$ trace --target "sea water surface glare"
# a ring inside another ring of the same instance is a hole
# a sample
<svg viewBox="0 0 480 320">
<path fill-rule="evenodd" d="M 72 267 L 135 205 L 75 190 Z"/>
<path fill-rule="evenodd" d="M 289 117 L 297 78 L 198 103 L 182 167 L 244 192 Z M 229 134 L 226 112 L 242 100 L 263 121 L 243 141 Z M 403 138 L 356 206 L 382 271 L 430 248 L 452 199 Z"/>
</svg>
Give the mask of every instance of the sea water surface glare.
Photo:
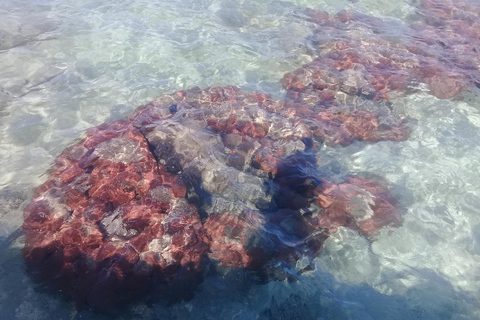
<svg viewBox="0 0 480 320">
<path fill-rule="evenodd" d="M 274 279 L 259 284 L 252 272 L 239 270 L 236 276 L 224 277 L 222 273 L 209 272 L 190 300 L 171 303 L 138 299 L 119 314 L 109 315 L 87 307 L 78 309 L 60 293 L 33 278 L 27 270 L 22 253 L 25 237 L 22 231 L 23 210 L 32 199 L 35 187 L 45 182 L 54 159 L 66 148 L 83 138 L 87 129 L 108 122 L 125 118 L 138 107 L 160 96 L 195 87 L 236 86 L 247 92 L 262 91 L 281 101 L 287 94 L 280 81 L 284 75 L 314 60 L 316 56 L 312 43 L 313 30 L 319 29 L 306 14 L 306 8 L 326 11 L 333 16 L 343 10 L 359 12 L 387 22 L 388 30 L 377 31 L 393 42 L 410 35 L 404 29 L 422 14 L 417 11 L 421 1 L 357 0 L 237 0 L 30 0 L 0 0 L 0 319 L 7 319 L 335 319 L 480 319 L 480 91 L 475 85 L 451 99 L 440 99 L 430 93 L 426 83 L 408 84 L 414 88 L 389 97 L 389 105 L 396 113 L 408 118 L 409 136 L 405 141 L 356 141 L 346 146 L 327 146 L 318 141 L 317 165 L 325 176 L 336 177 L 367 172 L 385 179 L 402 212 L 402 226 L 384 228 L 369 238 L 350 228 L 341 227 L 329 237 L 316 257 L 302 257 L 285 272 L 296 275 L 294 281 Z M 309 272 L 297 273 L 310 263 Z"/>
</svg>

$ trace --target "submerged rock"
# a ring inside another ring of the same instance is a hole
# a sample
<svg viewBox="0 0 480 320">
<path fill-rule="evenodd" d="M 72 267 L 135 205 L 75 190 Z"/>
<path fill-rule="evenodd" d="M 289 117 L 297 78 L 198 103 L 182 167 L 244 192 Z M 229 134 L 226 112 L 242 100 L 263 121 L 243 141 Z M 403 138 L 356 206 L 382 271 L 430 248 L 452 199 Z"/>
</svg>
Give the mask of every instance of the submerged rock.
<svg viewBox="0 0 480 320">
<path fill-rule="evenodd" d="M 148 147 L 148 142 L 138 130 L 126 122 L 114 122 L 92 129 L 81 143 L 67 149 L 57 158 L 48 181 L 37 189 L 33 201 L 26 207 L 23 228 L 26 234 L 24 253 L 28 267 L 37 273 L 40 279 L 53 282 L 66 292 L 74 296 L 78 304 L 86 303 L 107 310 L 124 300 L 128 300 L 145 291 L 151 286 L 153 276 L 166 283 L 173 282 L 192 287 L 189 276 L 199 268 L 208 246 L 197 239 L 202 226 L 197 209 L 184 201 L 185 187 L 181 180 L 166 171 L 165 167 L 156 162 Z"/>
<path fill-rule="evenodd" d="M 272 100 L 262 93 L 247 93 L 235 87 L 213 87 L 205 90 L 196 88 L 161 97 L 147 105 L 139 108 L 125 121 L 110 122 L 89 130 L 85 139 L 62 152 L 55 161 L 47 181 L 36 189 L 32 202 L 25 208 L 23 228 L 27 237 L 23 253 L 28 267 L 38 278 L 59 288 L 81 306 L 86 304 L 105 311 L 111 311 L 144 293 L 171 300 L 190 298 L 201 277 L 208 260 L 226 268 L 246 268 L 258 271 L 264 279 L 290 277 L 270 266 L 293 263 L 303 255 L 314 257 L 327 237 L 341 225 L 353 228 L 368 236 L 386 225 L 399 226 L 400 218 L 393 199 L 381 181 L 348 176 L 343 184 L 335 184 L 317 170 L 318 145 L 314 139 L 329 135 L 330 130 L 320 134 L 311 127 L 323 125 L 309 123 L 304 115 L 291 113 L 287 104 Z M 376 131 L 374 127 L 365 128 L 354 121 L 344 129 L 342 139 L 352 139 L 348 130 Z M 336 109 L 324 109 L 317 112 L 339 118 Z"/>
<path fill-rule="evenodd" d="M 431 94 L 440 99 L 460 98 L 460 92 L 467 88 L 479 87 L 480 37 L 478 30 L 480 22 L 480 6 L 473 1 L 425 0 L 420 2 L 417 16 L 413 17 L 410 25 L 399 25 L 393 30 L 390 25 L 392 21 L 382 19 L 350 11 L 342 11 L 334 16 L 322 11 L 307 10 L 307 15 L 312 22 L 319 26 L 308 40 L 316 59 L 301 68 L 285 75 L 282 81 L 284 86 L 292 95 L 302 99 L 329 99 L 338 103 L 345 99 L 344 94 L 356 99 L 390 100 L 391 96 L 420 90 L 420 83 L 427 84 Z"/>
<path fill-rule="evenodd" d="M 386 22 L 371 16 L 345 11 L 333 16 L 325 12 L 309 10 L 308 18 L 320 27 L 309 40 L 317 59 L 283 77 L 282 83 L 287 91 L 285 101 L 278 101 L 261 92 L 248 93 L 234 87 L 194 88 L 161 97 L 138 109 L 124 121 L 109 122 L 89 130 L 85 139 L 65 150 L 57 157 L 46 182 L 36 189 L 33 199 L 25 208 L 23 229 L 26 237 L 23 253 L 28 268 L 39 280 L 56 288 L 75 300 L 78 307 L 91 306 L 111 313 L 144 294 L 171 302 L 191 297 L 207 269 L 213 266 L 219 270 L 242 268 L 255 272 L 254 278 L 262 282 L 273 279 L 294 281 L 311 266 L 295 272 L 294 267 L 299 258 L 313 259 L 327 238 L 342 226 L 358 231 L 363 237 L 372 237 L 380 228 L 401 226 L 401 218 L 396 201 L 389 192 L 387 182 L 379 177 L 363 175 L 347 176 L 339 182 L 318 169 L 322 161 L 320 145 L 345 146 L 357 140 L 372 142 L 383 140 L 404 141 L 409 135 L 404 119 L 393 112 L 389 100 L 396 95 L 418 90 L 420 84 L 426 84 L 432 94 L 441 99 L 457 97 L 464 88 L 479 86 L 479 23 L 480 7 L 476 3 L 435 0 L 421 0 L 417 20 L 391 35 Z M 217 14 L 229 24 L 238 27 L 246 23 L 242 17 L 223 10 Z M 278 305 L 268 316 L 287 313 Z"/>
</svg>

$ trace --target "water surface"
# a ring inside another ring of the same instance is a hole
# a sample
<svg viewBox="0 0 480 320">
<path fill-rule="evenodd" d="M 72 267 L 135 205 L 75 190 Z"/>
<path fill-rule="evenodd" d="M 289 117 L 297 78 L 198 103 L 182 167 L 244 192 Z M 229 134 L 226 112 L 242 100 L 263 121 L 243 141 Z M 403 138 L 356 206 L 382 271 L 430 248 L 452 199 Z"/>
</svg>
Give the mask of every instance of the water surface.
<svg viewBox="0 0 480 320">
<path fill-rule="evenodd" d="M 279 82 L 283 75 L 313 60 L 305 39 L 311 34 L 312 26 L 301 13 L 306 6 L 334 13 L 344 9 L 353 9 L 403 24 L 416 9 L 409 1 L 307 1 L 249 1 L 178 0 L 172 1 L 75 1 L 63 0 L 10 1 L 0 0 L 0 316 L 5 319 L 103 319 L 107 317 L 88 310 L 76 311 L 72 304 L 40 288 L 27 274 L 20 252 L 24 240 L 18 230 L 22 223 L 22 210 L 32 196 L 34 187 L 46 180 L 45 173 L 56 156 L 65 148 L 82 137 L 87 128 L 125 117 L 137 107 L 163 94 L 196 86 L 235 85 L 247 90 L 262 90 L 279 99 L 285 95 Z M 348 229 L 342 229 L 327 240 L 324 249 L 315 260 L 315 271 L 304 274 L 294 283 L 272 281 L 265 285 L 258 285 L 248 280 L 248 273 L 239 273 L 238 279 L 207 278 L 193 300 L 172 305 L 138 303 L 123 319 L 468 319 L 480 318 L 480 214 L 479 139 L 480 119 L 478 91 L 473 90 L 462 100 L 440 100 L 423 91 L 391 101 L 416 121 L 410 138 L 404 142 L 354 143 L 347 147 L 324 147 L 319 162 L 343 172 L 373 172 L 392 182 L 392 192 L 406 210 L 403 227 L 383 232 L 373 242 Z"/>
</svg>

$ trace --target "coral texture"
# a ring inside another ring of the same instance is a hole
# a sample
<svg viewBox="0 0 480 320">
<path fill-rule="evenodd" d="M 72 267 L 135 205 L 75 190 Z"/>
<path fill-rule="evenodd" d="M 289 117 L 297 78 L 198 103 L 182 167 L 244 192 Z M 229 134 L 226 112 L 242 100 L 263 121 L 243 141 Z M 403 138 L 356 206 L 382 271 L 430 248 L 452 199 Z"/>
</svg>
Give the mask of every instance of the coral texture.
<svg viewBox="0 0 480 320">
<path fill-rule="evenodd" d="M 51 283 L 75 299 L 80 306 L 86 304 L 108 311 L 145 292 L 167 299 L 188 298 L 200 280 L 207 261 L 214 261 L 226 268 L 247 268 L 259 271 L 267 278 L 271 272 L 269 267 L 279 261 L 294 261 L 304 254 L 314 257 L 327 237 L 340 226 L 352 227 L 368 237 L 386 225 L 399 226 L 400 217 L 384 182 L 356 177 L 346 177 L 343 183 L 335 184 L 317 170 L 318 147 L 315 138 L 341 144 L 352 139 L 379 140 L 388 137 L 396 138 L 398 128 L 383 129 L 380 135 L 372 117 L 366 114 L 341 115 L 335 108 L 319 109 L 312 108 L 303 114 L 298 106 L 272 100 L 264 93 L 247 93 L 235 87 L 214 87 L 204 90 L 196 88 L 164 96 L 138 109 L 125 121 L 110 122 L 89 130 L 85 139 L 62 152 L 55 161 L 47 181 L 37 188 L 32 202 L 25 208 L 24 229 L 27 240 L 23 252 L 29 269 L 36 273 L 38 278 Z M 311 129 L 323 125 L 320 119 L 344 121 L 343 129 Z M 369 126 L 357 118 L 368 119 Z"/>
<path fill-rule="evenodd" d="M 65 150 L 57 157 L 46 182 L 37 188 L 31 202 L 24 210 L 25 245 L 23 252 L 28 268 L 40 279 L 74 298 L 79 306 L 89 305 L 109 312 L 144 293 L 172 301 L 191 297 L 206 268 L 214 263 L 218 269 L 244 268 L 255 270 L 261 279 L 295 279 L 293 272 L 286 272 L 301 256 L 315 257 L 328 237 L 342 227 L 354 229 L 366 237 L 372 237 L 380 228 L 401 226 L 401 219 L 396 202 L 383 179 L 365 175 L 345 176 L 341 182 L 319 172 L 321 144 L 346 146 L 357 140 L 372 142 L 383 140 L 402 141 L 409 137 L 404 118 L 393 111 L 390 100 L 398 95 L 421 90 L 423 84 L 438 99 L 461 98 L 461 92 L 468 88 L 479 87 L 480 43 L 480 6 L 472 1 L 421 0 L 417 14 L 408 26 L 345 10 L 333 16 L 323 11 L 307 10 L 306 15 L 316 28 L 308 41 L 315 59 L 301 68 L 285 75 L 281 81 L 286 91 L 286 100 L 278 101 L 261 92 L 247 93 L 235 87 L 194 88 L 161 97 L 138 109 L 124 121 L 107 123 L 89 130 L 85 139 Z"/>
<path fill-rule="evenodd" d="M 417 91 L 420 83 L 427 84 L 431 94 L 440 99 L 460 98 L 460 92 L 466 88 L 479 86 L 480 42 L 479 23 L 480 5 L 472 1 L 461 2 L 444 0 L 422 0 L 415 16 L 410 25 L 403 25 L 396 22 L 348 11 L 342 11 L 334 16 L 322 11 L 306 10 L 307 15 L 318 27 L 309 41 L 316 59 L 297 70 L 286 74 L 281 81 L 292 97 L 340 100 L 342 93 L 363 98 L 377 100 L 389 100 L 392 94 Z"/>
</svg>

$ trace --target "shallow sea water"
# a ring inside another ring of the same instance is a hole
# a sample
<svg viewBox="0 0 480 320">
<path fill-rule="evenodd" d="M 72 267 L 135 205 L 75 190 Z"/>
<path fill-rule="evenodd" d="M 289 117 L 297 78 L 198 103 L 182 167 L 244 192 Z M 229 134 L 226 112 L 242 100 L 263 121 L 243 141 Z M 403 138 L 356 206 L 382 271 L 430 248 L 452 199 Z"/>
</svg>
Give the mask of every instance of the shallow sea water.
<svg viewBox="0 0 480 320">
<path fill-rule="evenodd" d="M 62 150 L 82 137 L 86 129 L 104 122 L 123 118 L 139 106 L 163 94 L 198 86 L 203 88 L 213 85 L 235 85 L 247 90 L 263 90 L 280 99 L 284 94 L 279 81 L 283 75 L 312 60 L 305 41 L 312 27 L 299 13 L 305 7 L 322 9 L 334 13 L 347 8 L 402 22 L 415 10 L 410 1 L 364 0 L 357 1 L 313 0 L 283 1 L 268 0 L 222 1 L 210 0 L 132 1 L 54 0 L 0 1 L 0 319 L 109 319 L 90 310 L 75 311 L 73 305 L 56 295 L 39 290 L 26 271 L 20 251 L 24 240 L 19 229 L 22 223 L 22 210 L 31 198 L 35 187 L 47 179 L 44 173 Z M 340 168 L 344 172 L 373 172 L 391 181 L 393 194 L 405 209 L 403 227 L 382 232 L 371 242 L 352 230 L 342 229 L 328 239 L 322 251 L 315 260 L 316 271 L 303 274 L 295 283 L 273 281 L 261 286 L 248 280 L 249 275 L 240 273 L 238 279 L 206 278 L 193 300 L 172 305 L 138 303 L 126 314 L 114 318 L 124 319 L 479 319 L 480 315 L 480 178 L 480 105 L 479 92 L 471 92 L 463 101 L 439 100 L 424 92 L 397 99 L 392 102 L 416 121 L 410 138 L 404 142 L 354 143 L 347 147 L 324 147 L 319 160 Z"/>
</svg>

